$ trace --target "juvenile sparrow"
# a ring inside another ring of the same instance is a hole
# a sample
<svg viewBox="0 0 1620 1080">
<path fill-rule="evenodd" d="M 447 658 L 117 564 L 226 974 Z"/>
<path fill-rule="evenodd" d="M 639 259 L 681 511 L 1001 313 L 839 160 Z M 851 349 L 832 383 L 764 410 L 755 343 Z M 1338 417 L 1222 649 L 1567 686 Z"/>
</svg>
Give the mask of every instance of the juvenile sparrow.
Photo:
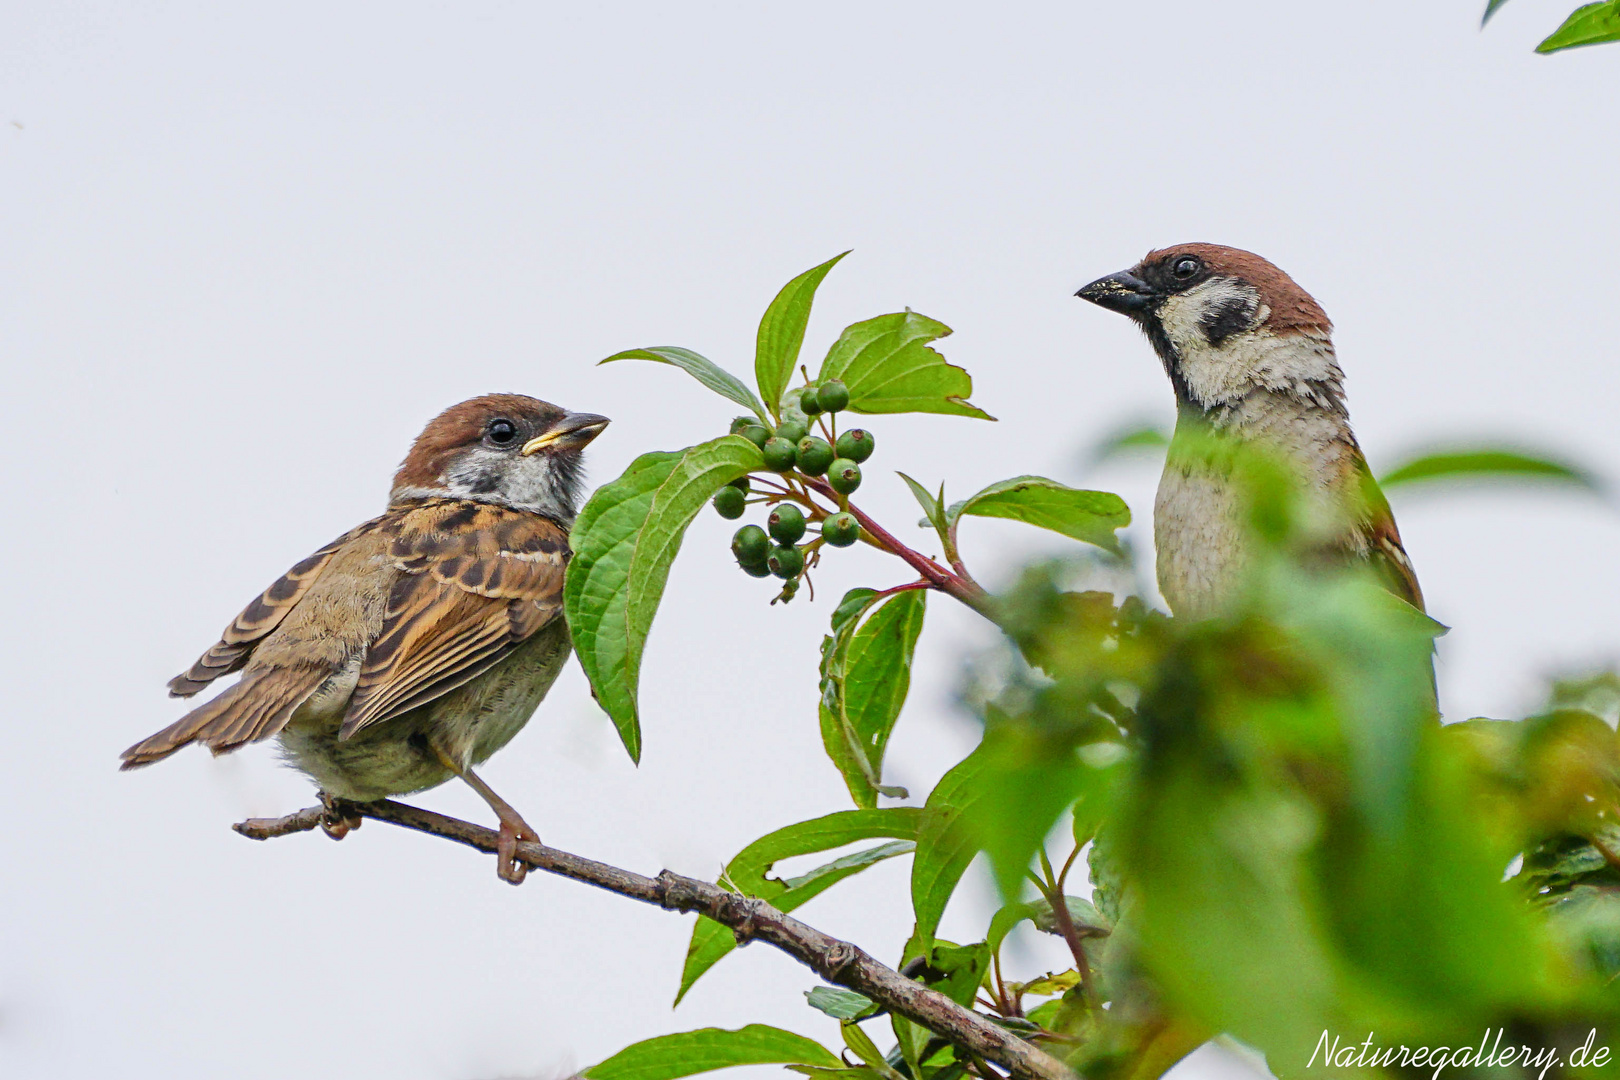
<svg viewBox="0 0 1620 1080">
<path fill-rule="evenodd" d="M 191 697 L 219 677 L 241 671 L 238 683 L 122 754 L 124 770 L 149 764 L 197 742 L 217 755 L 276 735 L 288 760 L 313 779 L 329 806 L 334 799 L 362 802 L 432 788 L 457 775 L 482 796 L 500 819 L 499 875 L 516 885 L 528 869 L 514 858 L 516 842 L 539 839 L 521 817 L 471 770 L 508 743 L 532 716 L 572 650 L 561 610 L 563 580 L 582 475 L 581 450 L 610 423 L 603 416 L 572 412 L 524 395 L 494 394 L 456 404 L 428 423 L 395 475 L 386 513 L 351 530 L 297 564 L 244 609 L 194 665 L 169 683 L 171 696 Z M 347 826 L 334 820 L 328 830 L 340 836 Z"/>
<path fill-rule="evenodd" d="M 1331 323 L 1320 305 L 1285 273 L 1258 255 L 1231 247 L 1194 243 L 1151 252 L 1132 269 L 1091 282 L 1077 296 L 1132 318 L 1147 335 L 1170 378 L 1178 403 L 1178 427 L 1156 497 L 1154 519 L 1159 591 L 1176 614 L 1200 616 L 1218 610 L 1239 585 L 1248 557 L 1242 492 L 1197 454 L 1177 455 L 1176 442 L 1192 442 L 1208 431 L 1263 445 L 1296 467 L 1325 527 L 1324 545 L 1345 557 L 1367 561 L 1378 570 L 1392 592 L 1422 610 L 1421 591 L 1388 506 L 1370 472 L 1350 426 L 1340 370 L 1331 340 Z"/>
</svg>

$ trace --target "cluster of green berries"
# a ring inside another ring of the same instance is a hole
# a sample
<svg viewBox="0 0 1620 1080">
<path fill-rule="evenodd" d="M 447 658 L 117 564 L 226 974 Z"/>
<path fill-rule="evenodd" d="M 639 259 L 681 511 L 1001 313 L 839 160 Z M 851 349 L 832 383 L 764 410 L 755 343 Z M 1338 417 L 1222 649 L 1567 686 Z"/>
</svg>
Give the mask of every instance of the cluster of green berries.
<svg viewBox="0 0 1620 1080">
<path fill-rule="evenodd" d="M 824 413 L 835 413 L 847 407 L 851 395 L 841 381 L 831 380 L 817 387 L 806 387 L 789 393 L 780 422 L 773 430 L 751 416 L 734 419 L 730 430 L 757 444 L 768 469 L 781 474 L 798 473 L 808 477 L 822 477 L 835 492 L 846 496 L 859 488 L 862 478 L 860 463 L 870 457 L 874 446 L 871 434 L 858 428 L 841 433 L 833 444 L 810 432 L 811 417 Z M 747 524 L 737 531 L 730 546 L 741 568 L 755 578 L 773 575 L 788 582 L 784 594 L 790 597 L 806 564 L 806 546 L 799 545 L 810 525 L 801 509 L 790 502 L 780 502 L 772 508 L 765 528 Z M 819 538 L 833 547 L 847 547 L 859 540 L 860 525 L 852 514 L 844 510 L 826 517 L 820 524 Z M 720 516 L 735 520 L 743 515 L 751 488 L 748 478 L 740 478 L 721 490 L 712 502 Z"/>
</svg>

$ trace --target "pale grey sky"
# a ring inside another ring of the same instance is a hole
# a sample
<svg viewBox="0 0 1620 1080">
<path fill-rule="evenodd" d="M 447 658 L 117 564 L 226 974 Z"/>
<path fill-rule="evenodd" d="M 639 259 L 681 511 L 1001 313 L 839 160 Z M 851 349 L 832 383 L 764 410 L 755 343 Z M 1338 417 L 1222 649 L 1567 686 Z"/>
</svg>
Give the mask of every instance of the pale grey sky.
<svg viewBox="0 0 1620 1080">
<path fill-rule="evenodd" d="M 467 1080 L 557 1073 L 659 1032 L 761 1021 L 836 1040 L 836 1027 L 802 1003 L 814 977 L 762 946 L 731 956 L 670 1012 L 690 922 L 541 875 L 514 891 L 466 851 L 373 824 L 340 845 L 312 835 L 256 846 L 229 832 L 230 821 L 306 806 L 310 788 L 262 746 L 216 762 L 196 751 L 131 776 L 116 772 L 116 752 L 182 712 L 162 689 L 283 568 L 381 507 L 391 470 L 422 423 L 447 403 L 490 390 L 520 390 L 615 418 L 589 459 L 598 483 L 642 452 L 712 436 L 735 410 L 672 370 L 591 362 L 630 345 L 683 344 L 746 373 L 758 314 L 781 282 L 851 246 L 823 289 L 806 348 L 813 359 L 847 322 L 909 305 L 957 328 L 941 348 L 976 376 L 974 399 L 1002 422 L 881 417 L 862 502 L 899 526 L 917 515 L 893 468 L 968 489 L 1026 471 L 1080 481 L 1079 450 L 1123 418 L 1171 416 L 1170 391 L 1148 347 L 1123 320 L 1071 298 L 1074 288 L 1165 243 L 1205 239 L 1259 250 L 1313 291 L 1335 320 L 1358 433 L 1376 466 L 1428 440 L 1490 435 L 1552 446 L 1619 476 L 1615 112 L 1620 45 L 1539 58 L 1529 50 L 1574 1 L 1514 0 L 1482 35 L 1477 1 L 999 4 L 122 4 L 55 1 L 0 6 L 0 308 L 5 376 L 0 423 L 12 475 L 5 557 L 7 752 L 0 767 L 0 1071 L 8 1078 Z M 830 559 L 815 602 L 768 609 L 768 590 L 730 566 L 727 523 L 705 514 L 676 566 L 645 669 L 646 757 L 632 769 L 571 667 L 533 724 L 486 772 L 552 843 L 651 873 L 662 866 L 704 876 L 764 831 L 848 805 L 816 736 L 814 661 L 832 595 L 904 576 L 872 552 Z M 1547 671 L 1615 657 L 1620 517 L 1598 502 L 1560 493 L 1397 498 L 1395 507 L 1435 615 L 1455 628 L 1440 646 L 1447 714 L 1510 715 L 1533 705 Z M 892 776 L 920 793 L 972 744 L 973 727 L 950 703 L 962 656 L 992 639 L 970 616 L 937 602 L 920 648 L 919 685 L 892 745 Z M 828 893 L 805 917 L 892 959 L 910 929 L 901 859 Z M 1004 522 L 966 526 L 968 557 L 997 583 L 1024 557 L 1065 545 Z M 1120 465 L 1091 478 L 1149 512 L 1153 470 Z M 992 898 L 976 881 L 947 917 L 947 934 L 978 933 Z M 446 787 L 421 802 L 483 820 L 473 796 Z M 1062 958 L 1026 937 L 1031 967 Z"/>
</svg>

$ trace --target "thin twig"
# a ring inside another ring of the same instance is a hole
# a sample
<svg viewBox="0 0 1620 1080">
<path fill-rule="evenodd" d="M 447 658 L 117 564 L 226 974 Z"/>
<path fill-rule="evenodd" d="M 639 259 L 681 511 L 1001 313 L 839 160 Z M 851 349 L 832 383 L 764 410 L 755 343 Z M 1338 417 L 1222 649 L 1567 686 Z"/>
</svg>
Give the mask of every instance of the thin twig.
<svg viewBox="0 0 1620 1080">
<path fill-rule="evenodd" d="M 727 891 L 712 883 L 663 871 L 654 879 L 532 842 L 519 842 L 515 854 L 532 868 L 580 881 L 640 901 L 680 912 L 697 912 L 731 929 L 740 944 L 762 939 L 807 966 L 828 982 L 856 991 L 972 1053 L 998 1063 L 1022 1080 L 1074 1080 L 1074 1074 L 1059 1060 L 941 994 L 874 960 L 860 948 L 825 934 L 759 900 Z M 332 808 L 312 807 L 279 819 L 253 819 L 234 826 L 241 834 L 260 840 L 315 829 L 329 813 L 372 818 L 457 842 L 486 853 L 495 853 L 498 835 L 494 830 L 388 799 L 367 803 L 338 803 Z"/>
<path fill-rule="evenodd" d="M 1092 971 L 1083 946 L 1085 936 L 1074 922 L 1064 894 L 1045 851 L 1041 849 L 1039 853 L 1046 884 L 1040 886 L 1052 909 L 1055 921 L 1060 933 L 1071 951 L 1081 980 L 1082 991 L 1088 1003 L 1095 1004 L 1096 996 Z"/>
<path fill-rule="evenodd" d="M 990 596 L 977 584 L 958 576 L 950 570 L 900 541 L 852 503 L 845 501 L 847 509 L 882 548 L 898 556 L 914 568 L 933 588 L 946 593 L 988 618 L 992 618 Z M 808 479 L 807 486 L 826 497 L 838 497 L 836 492 L 822 479 Z"/>
</svg>

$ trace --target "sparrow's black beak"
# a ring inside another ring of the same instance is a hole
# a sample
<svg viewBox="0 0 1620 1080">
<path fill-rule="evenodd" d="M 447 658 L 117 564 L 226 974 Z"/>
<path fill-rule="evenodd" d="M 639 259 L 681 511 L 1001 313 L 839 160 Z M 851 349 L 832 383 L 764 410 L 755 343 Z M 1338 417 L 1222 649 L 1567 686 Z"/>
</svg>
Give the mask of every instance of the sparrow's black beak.
<svg viewBox="0 0 1620 1080">
<path fill-rule="evenodd" d="M 1122 271 L 1099 279 L 1081 288 L 1076 296 L 1113 311 L 1134 316 L 1146 311 L 1155 298 L 1152 287 L 1129 271 Z"/>
<path fill-rule="evenodd" d="M 607 417 L 588 413 L 569 413 L 545 433 L 531 440 L 522 447 L 522 455 L 530 455 L 548 447 L 561 444 L 576 449 L 583 447 L 601 433 L 610 422 Z"/>
</svg>

